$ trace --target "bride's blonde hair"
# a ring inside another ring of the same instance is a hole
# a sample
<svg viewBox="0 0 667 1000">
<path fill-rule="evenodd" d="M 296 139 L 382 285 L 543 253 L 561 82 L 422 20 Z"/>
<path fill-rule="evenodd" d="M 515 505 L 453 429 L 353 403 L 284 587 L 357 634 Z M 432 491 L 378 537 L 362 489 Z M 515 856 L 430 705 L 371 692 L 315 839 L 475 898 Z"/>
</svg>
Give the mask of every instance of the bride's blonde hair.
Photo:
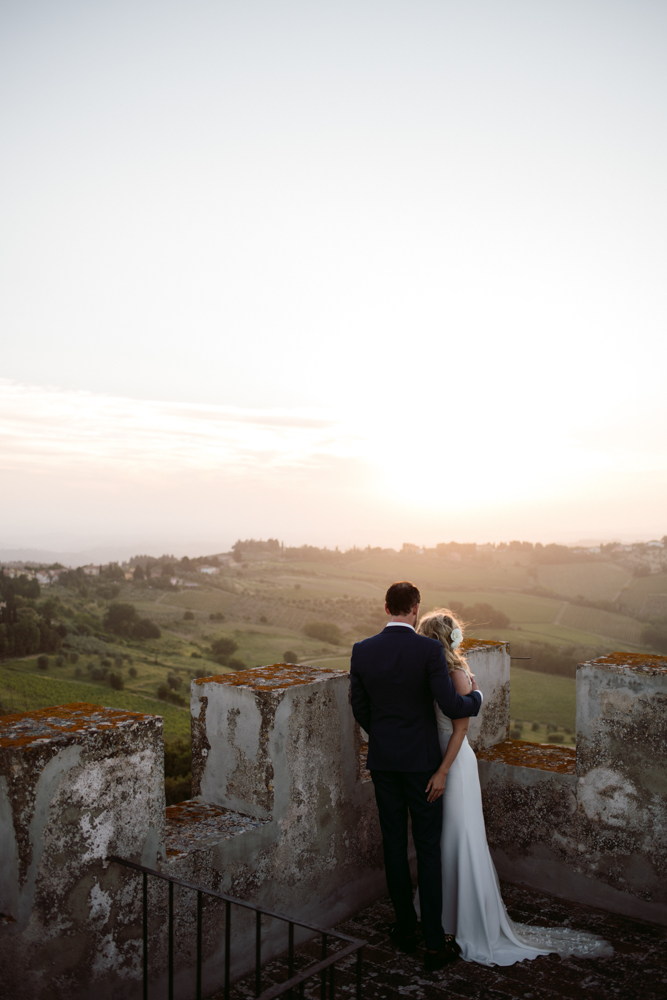
<svg viewBox="0 0 667 1000">
<path fill-rule="evenodd" d="M 440 608 L 425 614 L 420 620 L 416 631 L 421 635 L 438 640 L 443 646 L 449 670 L 462 670 L 470 676 L 470 670 L 464 656 L 456 650 L 451 648 L 451 633 L 456 627 L 463 631 L 463 625 L 453 612 L 445 608 Z"/>
</svg>

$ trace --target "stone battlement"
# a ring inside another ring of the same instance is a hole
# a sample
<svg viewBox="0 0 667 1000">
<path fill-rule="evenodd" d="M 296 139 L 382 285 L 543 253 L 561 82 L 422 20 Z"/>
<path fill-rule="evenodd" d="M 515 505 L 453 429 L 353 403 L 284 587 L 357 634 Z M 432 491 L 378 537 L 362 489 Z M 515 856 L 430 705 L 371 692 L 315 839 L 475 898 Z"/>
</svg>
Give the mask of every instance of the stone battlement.
<svg viewBox="0 0 667 1000">
<path fill-rule="evenodd" d="M 256 691 L 281 691 L 294 686 L 311 683 L 329 678 L 340 673 L 340 671 L 299 664 L 278 663 L 239 672 L 215 675 L 195 679 L 192 683 L 196 685 L 203 685 L 213 683 L 226 685 Z"/>
<path fill-rule="evenodd" d="M 198 850 L 216 845 L 221 842 L 256 829 L 268 822 L 208 803 L 201 799 L 192 799 L 167 807 L 166 812 L 165 843 L 167 861 L 182 859 L 193 850 Z"/>
<path fill-rule="evenodd" d="M 82 1000 L 139 1000 L 141 966 L 141 899 L 137 874 L 107 862 L 110 854 L 140 862 L 232 896 L 328 926 L 344 919 L 384 893 L 381 840 L 372 786 L 365 765 L 364 736 L 350 714 L 348 674 L 312 665 L 275 664 L 242 672 L 199 678 L 191 684 L 193 799 L 164 810 L 162 719 L 78 703 L 0 719 L 0 976 L 10 1000 L 47 1000 L 53 995 Z M 616 654 L 580 665 L 577 676 L 577 749 L 509 740 L 509 648 L 507 643 L 468 640 L 463 649 L 485 695 L 481 713 L 470 725 L 469 739 L 477 753 L 489 842 L 499 873 L 504 879 L 625 914 L 667 923 L 667 658 Z M 175 894 L 177 998 L 191 998 L 195 949 L 192 893 Z M 150 888 L 149 973 L 156 996 L 164 992 L 166 895 L 163 883 Z M 223 911 L 207 905 L 202 989 L 210 993 L 222 980 Z M 233 980 L 245 973 L 253 957 L 255 926 L 252 914 L 241 914 L 232 921 Z M 267 959 L 285 950 L 284 929 L 267 924 L 262 953 Z"/>
<path fill-rule="evenodd" d="M 516 767 L 524 767 L 559 773 L 574 774 L 576 769 L 576 749 L 572 748 L 549 744 L 537 744 L 525 741 L 507 739 L 489 748 L 477 752 L 478 761 L 495 762 Z"/>
<path fill-rule="evenodd" d="M 3 716 L 0 720 L 0 750 L 19 750 L 50 746 L 56 752 L 64 746 L 80 743 L 87 743 L 92 736 L 110 736 L 116 733 L 136 732 L 139 726 L 146 726 L 150 729 L 161 730 L 161 722 L 158 717 L 95 706 L 85 703 L 74 703 L 25 713 Z"/>
<path fill-rule="evenodd" d="M 658 655 L 635 654 L 624 652 L 616 652 L 590 661 L 580 666 L 594 666 L 599 668 L 604 667 L 619 671 L 629 670 L 639 673 L 659 676 L 667 674 L 667 657 Z"/>
<path fill-rule="evenodd" d="M 631 916 L 667 924 L 667 672 L 667 657 L 617 653 L 578 665 L 576 748 L 537 746 L 521 741 L 506 741 L 478 754 L 488 838 L 499 875 L 507 880 Z"/>
</svg>

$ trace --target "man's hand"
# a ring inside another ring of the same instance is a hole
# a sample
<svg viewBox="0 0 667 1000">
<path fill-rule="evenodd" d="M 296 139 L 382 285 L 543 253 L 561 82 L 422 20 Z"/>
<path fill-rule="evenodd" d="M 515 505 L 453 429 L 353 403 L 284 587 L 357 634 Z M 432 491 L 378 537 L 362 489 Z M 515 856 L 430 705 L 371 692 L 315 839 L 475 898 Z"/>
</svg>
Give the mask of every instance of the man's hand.
<svg viewBox="0 0 667 1000">
<path fill-rule="evenodd" d="M 478 691 L 479 687 L 475 679 L 475 675 L 470 674 L 471 680 L 471 692 L 474 691 Z"/>
<path fill-rule="evenodd" d="M 442 797 L 445 788 L 447 773 L 439 770 L 431 777 L 426 787 L 427 799 L 428 802 L 433 802 Z"/>
</svg>

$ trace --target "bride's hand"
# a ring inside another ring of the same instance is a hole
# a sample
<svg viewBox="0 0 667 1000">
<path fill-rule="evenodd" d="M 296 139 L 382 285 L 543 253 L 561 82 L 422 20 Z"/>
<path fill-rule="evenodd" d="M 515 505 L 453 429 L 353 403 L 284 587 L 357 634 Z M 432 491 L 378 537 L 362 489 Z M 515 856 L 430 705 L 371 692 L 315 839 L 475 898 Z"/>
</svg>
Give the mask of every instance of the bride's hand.
<svg viewBox="0 0 667 1000">
<path fill-rule="evenodd" d="M 437 771 L 431 778 L 428 783 L 426 788 L 427 798 L 427 802 L 433 802 L 440 798 L 443 794 L 445 788 L 447 774 Z"/>
</svg>

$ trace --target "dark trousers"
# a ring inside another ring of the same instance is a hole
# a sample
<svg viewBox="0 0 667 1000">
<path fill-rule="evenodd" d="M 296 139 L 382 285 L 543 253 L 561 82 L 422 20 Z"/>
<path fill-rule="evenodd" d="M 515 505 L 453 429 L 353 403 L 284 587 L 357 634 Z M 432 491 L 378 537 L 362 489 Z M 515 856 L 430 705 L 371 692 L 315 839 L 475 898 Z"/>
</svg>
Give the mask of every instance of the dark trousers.
<svg viewBox="0 0 667 1000">
<path fill-rule="evenodd" d="M 397 929 L 400 933 L 412 934 L 417 923 L 408 858 L 408 811 L 412 822 L 412 835 L 416 851 L 422 927 L 427 949 L 437 950 L 445 943 L 442 925 L 442 884 L 440 843 L 443 818 L 442 798 L 429 804 L 425 789 L 435 769 L 424 772 L 398 772 L 372 769 L 371 774 L 374 785 L 383 840 L 386 879 L 389 894 L 396 913 Z"/>
</svg>

